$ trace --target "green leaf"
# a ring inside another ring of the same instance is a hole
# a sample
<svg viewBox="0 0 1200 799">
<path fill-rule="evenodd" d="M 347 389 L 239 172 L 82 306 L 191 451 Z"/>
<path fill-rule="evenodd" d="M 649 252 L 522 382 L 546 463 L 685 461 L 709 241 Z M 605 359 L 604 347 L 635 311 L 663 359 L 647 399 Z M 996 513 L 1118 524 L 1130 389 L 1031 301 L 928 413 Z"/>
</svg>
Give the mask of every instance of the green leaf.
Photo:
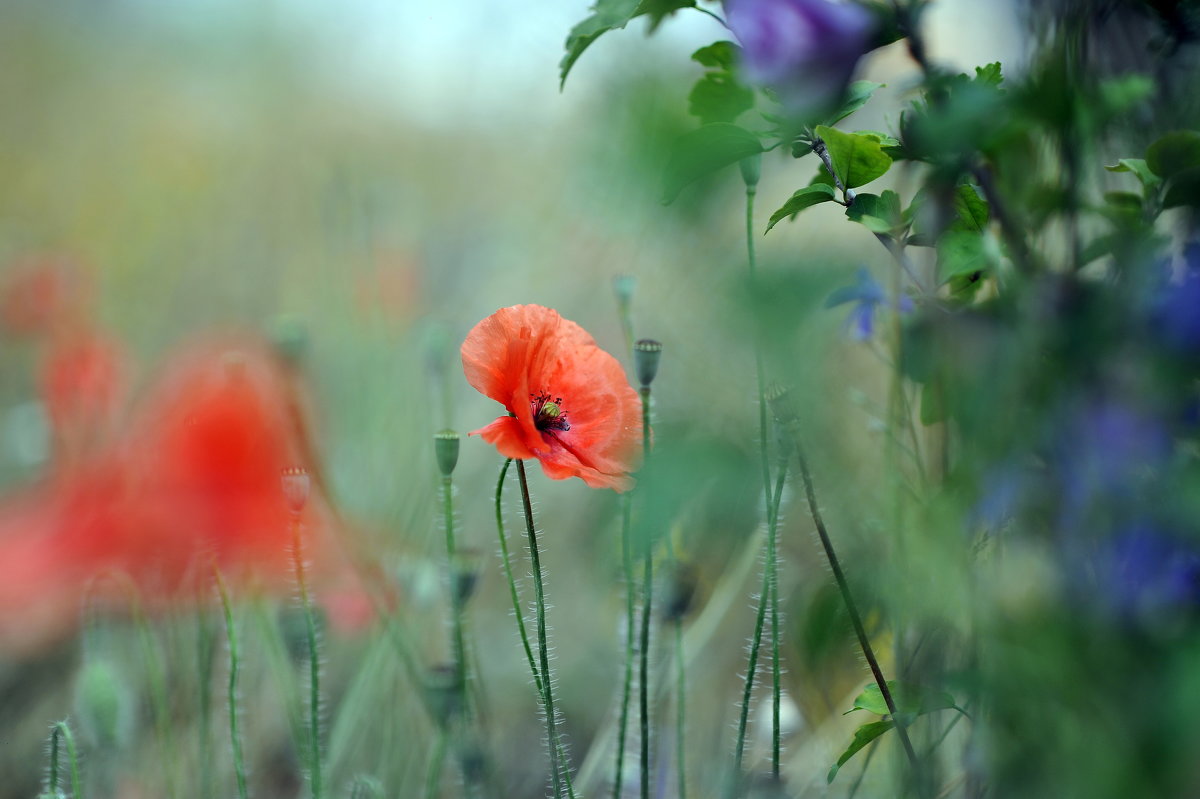
<svg viewBox="0 0 1200 799">
<path fill-rule="evenodd" d="M 1200 167 L 1180 171 L 1172 178 L 1163 200 L 1163 208 L 1166 209 L 1184 205 L 1195 207 L 1200 206 Z"/>
<path fill-rule="evenodd" d="M 940 280 L 945 281 L 959 274 L 976 271 L 990 265 L 983 237 L 980 233 L 966 230 L 949 230 L 937 241 L 937 261 Z"/>
<path fill-rule="evenodd" d="M 888 680 L 887 685 L 899 714 L 921 715 L 939 710 L 958 707 L 953 698 L 948 692 L 932 690 L 924 687 L 898 683 L 894 680 Z M 873 682 L 866 686 L 862 692 L 855 698 L 853 706 L 846 714 L 860 709 L 886 717 L 890 712 L 879 686 Z"/>
<path fill-rule="evenodd" d="M 706 67 L 730 72 L 739 58 L 740 48 L 734 43 L 726 40 L 722 40 L 698 49 L 691 55 L 691 59 Z"/>
<path fill-rule="evenodd" d="M 873 130 L 859 130 L 854 132 L 855 135 L 859 135 L 866 136 L 875 140 L 883 147 L 897 147 L 901 144 L 899 140 L 882 132 Z"/>
<path fill-rule="evenodd" d="M 569 73 L 573 66 L 586 49 L 603 34 L 611 30 L 624 28 L 639 12 L 640 0 L 596 0 L 591 15 L 573 27 L 569 33 L 565 45 L 565 53 L 560 62 L 560 90 L 564 85 Z"/>
<path fill-rule="evenodd" d="M 833 186 L 825 183 L 814 183 L 795 192 L 770 218 L 769 223 L 764 234 L 772 229 L 777 223 L 785 218 L 793 219 L 802 211 L 814 205 L 835 200 L 836 196 L 836 191 Z"/>
<path fill-rule="evenodd" d="M 762 145 L 757 137 L 744 129 L 728 123 L 716 123 L 703 126 L 680 137 L 676 141 L 667 161 L 663 181 L 663 204 L 671 204 L 683 188 L 703 176 L 763 151 Z"/>
<path fill-rule="evenodd" d="M 1003 81 L 1001 62 L 993 62 L 986 65 L 975 68 L 975 74 L 974 82 L 981 85 L 988 85 L 996 87 L 1000 86 Z"/>
<path fill-rule="evenodd" d="M 827 121 L 829 125 L 835 124 L 864 106 L 871 98 L 876 90 L 887 85 L 870 81 L 862 80 L 852 83 L 848 86 L 844 103 Z"/>
<path fill-rule="evenodd" d="M 695 7 L 695 0 L 642 0 L 634 16 L 646 15 L 650 17 L 648 33 L 652 33 L 656 31 L 663 19 L 677 11 L 682 9 Z"/>
<path fill-rule="evenodd" d="M 847 209 L 846 214 L 852 221 L 859 222 L 873 232 L 884 234 L 892 234 L 904 226 L 899 195 L 895 191 L 887 190 L 880 196 L 869 194 L 859 194 Z"/>
<path fill-rule="evenodd" d="M 869 136 L 847 133 L 825 126 L 818 126 L 815 131 L 816 135 L 824 141 L 835 171 L 846 188 L 853 188 L 864 185 L 887 173 L 893 160 L 882 149 L 880 143 Z"/>
<path fill-rule="evenodd" d="M 702 124 L 718 122 L 731 122 L 754 105 L 754 91 L 742 85 L 729 72 L 709 72 L 696 83 L 689 95 L 689 113 L 699 118 Z"/>
<path fill-rule="evenodd" d="M 1105 111 L 1111 115 L 1118 115 L 1128 113 L 1139 103 L 1151 95 L 1154 89 L 1154 82 L 1146 76 L 1134 74 L 1127 75 L 1102 82 L 1099 86 L 1100 101 Z"/>
<path fill-rule="evenodd" d="M 967 184 L 961 184 L 956 187 L 954 196 L 953 205 L 956 215 L 956 220 L 951 226 L 951 230 L 963 230 L 977 232 L 982 232 L 986 227 L 990 217 L 990 210 L 988 204 L 973 185 Z"/>
<path fill-rule="evenodd" d="M 1195 131 L 1176 131 L 1165 135 L 1149 146 L 1146 155 L 1147 166 L 1157 175 L 1164 178 L 1170 178 L 1181 172 L 1200 166 L 1200 134 Z"/>
<path fill-rule="evenodd" d="M 870 722 L 861 726 L 854 732 L 854 736 L 850 744 L 827 774 L 827 784 L 832 783 L 841 767 L 852 757 L 862 749 L 894 726 L 894 721 L 882 721 Z"/>
<path fill-rule="evenodd" d="M 1111 172 L 1132 172 L 1147 190 L 1161 184 L 1161 178 L 1152 171 L 1144 159 L 1125 158 L 1119 160 L 1117 164 L 1104 167 Z"/>
</svg>

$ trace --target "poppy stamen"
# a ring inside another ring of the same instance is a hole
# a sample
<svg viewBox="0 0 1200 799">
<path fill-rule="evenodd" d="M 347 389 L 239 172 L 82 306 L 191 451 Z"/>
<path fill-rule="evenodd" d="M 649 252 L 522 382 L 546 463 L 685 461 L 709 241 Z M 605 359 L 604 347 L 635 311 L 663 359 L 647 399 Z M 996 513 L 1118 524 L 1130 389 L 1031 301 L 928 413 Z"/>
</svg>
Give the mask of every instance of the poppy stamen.
<svg viewBox="0 0 1200 799">
<path fill-rule="evenodd" d="M 566 412 L 562 410 L 562 397 L 551 398 L 549 393 L 540 393 L 536 395 L 530 394 L 531 409 L 536 428 L 540 431 L 547 431 L 551 430 L 564 431 L 570 430 L 570 425 L 566 418 Z"/>
</svg>

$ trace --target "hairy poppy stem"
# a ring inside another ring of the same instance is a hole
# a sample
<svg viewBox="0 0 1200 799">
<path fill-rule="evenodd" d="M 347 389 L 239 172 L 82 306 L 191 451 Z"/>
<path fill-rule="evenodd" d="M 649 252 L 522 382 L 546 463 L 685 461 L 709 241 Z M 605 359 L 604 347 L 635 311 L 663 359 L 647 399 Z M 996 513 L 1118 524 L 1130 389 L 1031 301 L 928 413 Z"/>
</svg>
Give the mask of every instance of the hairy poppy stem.
<svg viewBox="0 0 1200 799">
<path fill-rule="evenodd" d="M 774 574 L 771 565 L 774 559 L 776 546 L 778 509 L 787 472 L 787 464 L 785 460 L 780 467 L 773 495 L 768 507 L 768 536 L 766 544 L 766 559 L 756 616 L 754 633 L 752 637 L 739 718 L 733 778 L 740 781 L 749 711 L 757 669 L 761 643 L 767 608 L 772 595 Z M 773 773 L 778 775 L 778 761 L 773 759 Z"/>
<path fill-rule="evenodd" d="M 686 722 L 685 687 L 685 663 L 682 626 L 682 618 L 677 618 L 674 625 L 675 642 L 676 676 L 676 746 L 677 759 L 676 766 L 678 774 L 678 799 L 687 799 L 686 780 L 685 738 Z"/>
<path fill-rule="evenodd" d="M 639 664 L 639 703 L 641 739 L 640 744 L 641 799 L 649 799 L 651 778 L 650 769 L 649 688 L 649 648 L 653 598 L 653 543 L 651 535 L 647 534 L 644 541 L 643 554 L 643 602 L 641 622 Z M 643 438 L 644 457 L 648 458 L 650 435 L 650 401 L 651 391 L 649 385 L 643 385 L 640 390 L 642 402 Z"/>
<path fill-rule="evenodd" d="M 517 458 L 517 468 L 522 497 L 530 548 L 535 587 L 536 618 L 543 705 L 546 718 L 547 740 L 550 756 L 554 799 L 558 799 L 562 792 L 562 781 L 560 773 L 559 752 L 553 696 L 553 683 L 549 663 L 546 623 L 546 608 L 543 577 L 533 515 L 524 462 Z M 570 770 L 565 762 L 563 768 Z"/>
<path fill-rule="evenodd" d="M 619 716 L 615 772 L 612 790 L 612 799 L 620 799 L 623 783 L 623 772 L 629 707 L 631 696 L 634 653 L 635 627 L 635 595 L 631 533 L 631 503 L 628 496 L 622 496 L 621 543 L 622 563 L 625 581 L 626 595 L 626 627 L 622 693 Z"/>
<path fill-rule="evenodd" d="M 248 799 L 248 792 L 238 719 L 237 704 L 237 689 L 240 663 L 238 651 L 237 635 L 228 592 L 219 570 L 214 563 L 213 568 L 215 579 L 222 605 L 226 626 L 226 630 L 230 656 L 230 670 L 227 689 L 228 697 L 230 734 L 233 762 L 240 799 Z"/>
<path fill-rule="evenodd" d="M 463 600 L 458 589 L 454 570 L 457 557 L 457 548 L 455 539 L 452 478 L 447 475 L 442 478 L 443 510 L 448 562 L 448 581 L 452 618 L 453 655 L 457 688 L 465 699 L 467 695 L 467 670 L 466 651 L 463 627 Z"/>
<path fill-rule="evenodd" d="M 50 796 L 59 796 L 59 741 L 61 737 L 66 749 L 71 782 L 72 796 L 76 799 L 83 799 L 76 749 L 73 735 L 67 722 L 63 720 L 55 723 L 52 727 L 50 743 L 50 760 L 46 780 L 46 793 Z"/>
<path fill-rule="evenodd" d="M 425 799 L 437 799 L 439 791 L 444 762 L 448 744 L 448 733 L 442 729 L 438 734 L 431 752 L 424 795 Z"/>
<path fill-rule="evenodd" d="M 514 614 L 517 621 L 518 629 L 527 660 L 539 697 L 544 697 L 542 677 L 535 660 L 530 642 L 511 564 L 511 560 L 505 530 L 502 500 L 504 483 L 508 470 L 514 459 L 508 458 L 501 467 L 495 495 L 495 510 L 498 536 L 501 548 L 502 562 L 510 593 Z M 566 788 L 570 799 L 575 799 L 575 796 L 569 770 L 564 773 Z M 566 762 L 565 753 L 560 739 L 556 738 L 554 744 L 560 761 Z"/>
<path fill-rule="evenodd" d="M 302 548 L 301 525 L 300 519 L 297 514 L 292 522 L 293 546 L 293 562 L 304 616 L 309 665 L 309 728 L 310 761 L 309 766 L 310 782 L 313 799 L 320 799 L 323 794 L 320 735 L 320 669 L 315 620 L 304 567 Z"/>
</svg>

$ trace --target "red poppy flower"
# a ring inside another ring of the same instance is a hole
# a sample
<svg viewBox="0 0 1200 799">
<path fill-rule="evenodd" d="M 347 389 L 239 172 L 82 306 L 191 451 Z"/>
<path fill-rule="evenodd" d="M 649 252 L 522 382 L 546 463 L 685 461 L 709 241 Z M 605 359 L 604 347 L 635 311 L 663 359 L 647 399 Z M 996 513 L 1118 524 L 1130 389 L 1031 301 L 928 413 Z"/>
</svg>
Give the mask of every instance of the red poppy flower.
<svg viewBox="0 0 1200 799">
<path fill-rule="evenodd" d="M 504 457 L 539 460 L 546 475 L 556 480 L 578 476 L 590 486 L 625 491 L 633 485 L 629 473 L 637 468 L 641 453 L 640 401 L 617 359 L 599 348 L 588 332 L 551 309 L 535 305 L 519 305 L 500 310 L 477 324 L 460 348 L 467 381 L 482 393 L 503 404 L 509 413 L 474 433 L 495 446 Z"/>
</svg>

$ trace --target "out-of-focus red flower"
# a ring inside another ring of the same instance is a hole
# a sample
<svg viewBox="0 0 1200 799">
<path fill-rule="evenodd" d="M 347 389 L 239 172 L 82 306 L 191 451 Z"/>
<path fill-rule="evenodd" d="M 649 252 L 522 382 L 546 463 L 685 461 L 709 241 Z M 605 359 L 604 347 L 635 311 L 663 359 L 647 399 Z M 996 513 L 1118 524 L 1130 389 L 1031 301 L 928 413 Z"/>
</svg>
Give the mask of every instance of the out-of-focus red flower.
<svg viewBox="0 0 1200 799">
<path fill-rule="evenodd" d="M 0 643 L 20 641 L 20 605 L 44 608 L 47 617 L 62 613 L 66 605 L 74 616 L 86 586 L 109 574 L 123 575 L 149 606 L 210 599 L 214 565 L 231 584 L 266 590 L 287 590 L 292 580 L 292 524 L 301 523 L 304 553 L 315 590 L 334 584 L 343 595 L 363 590 L 338 541 L 343 532 L 318 485 L 314 485 L 301 514 L 289 506 L 281 480 L 285 468 L 315 468 L 294 416 L 299 401 L 290 394 L 297 391 L 265 344 L 243 339 L 234 345 L 206 346 L 172 357 L 170 368 L 136 410 L 119 442 L 72 470 L 70 475 L 0 514 Z M 60 631 L 71 628 L 72 616 L 57 619 Z"/>
<path fill-rule="evenodd" d="M 628 474 L 637 468 L 641 454 L 640 401 L 616 358 L 599 348 L 589 333 L 551 309 L 536 305 L 519 305 L 500 310 L 477 324 L 460 348 L 467 381 L 479 391 L 504 405 L 509 414 L 472 433 L 495 445 L 503 456 L 521 459 L 537 458 L 546 474 L 555 480 L 578 476 L 591 486 L 625 491 L 634 484 Z"/>
<path fill-rule="evenodd" d="M 0 286 L 0 326 L 9 333 L 19 335 L 35 335 L 48 333 L 58 322 L 84 314 L 90 301 L 91 291 L 90 283 L 76 263 L 67 257 L 55 255 L 31 255 L 19 259 L 7 268 L 8 274 Z"/>
<path fill-rule="evenodd" d="M 124 394 L 127 370 L 123 353 L 116 341 L 98 333 L 78 330 L 57 337 L 51 344 L 43 360 L 41 378 L 42 398 L 54 433 L 56 459 L 60 465 L 74 462 L 109 437 Z"/>
</svg>

